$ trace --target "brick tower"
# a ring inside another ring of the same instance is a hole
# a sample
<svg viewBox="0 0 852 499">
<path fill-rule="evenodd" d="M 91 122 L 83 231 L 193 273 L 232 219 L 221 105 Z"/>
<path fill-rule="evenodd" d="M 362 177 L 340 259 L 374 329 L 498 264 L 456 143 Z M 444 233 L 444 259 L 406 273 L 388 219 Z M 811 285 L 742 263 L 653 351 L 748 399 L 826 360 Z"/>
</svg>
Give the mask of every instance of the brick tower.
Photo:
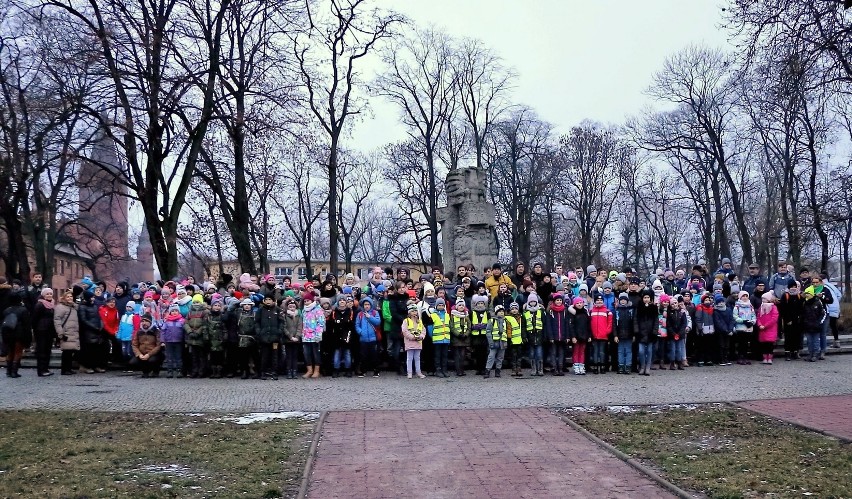
<svg viewBox="0 0 852 499">
<path fill-rule="evenodd" d="M 129 265 L 128 236 L 128 211 L 127 190 L 120 180 L 124 175 L 123 170 L 117 156 L 114 142 L 104 130 L 100 130 L 92 147 L 90 160 L 82 162 L 77 182 L 79 199 L 79 212 L 76 238 L 79 245 L 95 259 L 95 277 L 105 281 L 110 286 L 131 276 L 128 271 L 136 265 Z"/>
</svg>

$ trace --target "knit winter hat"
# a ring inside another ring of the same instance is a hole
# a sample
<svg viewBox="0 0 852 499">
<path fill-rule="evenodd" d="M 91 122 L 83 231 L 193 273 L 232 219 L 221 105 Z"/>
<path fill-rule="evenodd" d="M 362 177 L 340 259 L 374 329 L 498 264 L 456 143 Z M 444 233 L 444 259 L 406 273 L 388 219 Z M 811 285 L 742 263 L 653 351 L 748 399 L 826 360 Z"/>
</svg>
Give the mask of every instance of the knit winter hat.
<svg viewBox="0 0 852 499">
<path fill-rule="evenodd" d="M 435 291 L 435 287 L 430 283 L 428 281 L 423 283 L 422 287 L 424 294 L 424 296 L 427 291 Z"/>
<path fill-rule="evenodd" d="M 597 272 L 597 270 L 595 266 L 593 265 L 589 265 L 588 267 L 587 265 L 586 272 L 587 274 L 591 274 L 593 272 Z"/>
<path fill-rule="evenodd" d="M 152 316 L 151 315 L 146 313 L 147 314 L 142 315 L 140 321 L 141 322 L 147 322 L 148 324 L 152 324 L 153 322 Z"/>
<path fill-rule="evenodd" d="M 154 299 L 154 292 L 149 290 L 144 293 L 143 298 L 147 300 Z"/>
<path fill-rule="evenodd" d="M 529 305 L 534 302 L 536 303 L 540 303 L 540 299 L 538 295 L 535 293 L 529 293 L 531 294 L 527 297 L 526 304 Z"/>
<path fill-rule="evenodd" d="M 135 308 L 136 304 L 134 300 L 133 302 L 132 300 L 127 302 L 126 307 Z"/>
<path fill-rule="evenodd" d="M 627 283 L 627 277 L 625 273 L 618 273 L 615 278 L 615 281 L 617 282 L 621 281 L 619 282 Z"/>
<path fill-rule="evenodd" d="M 177 285 L 175 288 L 175 293 L 178 294 L 182 293 L 186 293 L 186 291 L 185 287 L 181 285 Z"/>
<path fill-rule="evenodd" d="M 668 279 L 671 277 L 672 278 L 676 277 L 675 276 L 674 272 L 670 270 L 667 270 L 664 275 L 665 278 Z"/>
<path fill-rule="evenodd" d="M 474 295 L 471 299 L 471 303 L 473 308 L 475 308 L 478 303 L 481 303 L 486 305 L 487 307 L 488 299 L 486 296 L 482 295 Z"/>
<path fill-rule="evenodd" d="M 613 289 L 613 286 L 611 282 L 607 281 L 605 281 L 602 286 L 603 289 Z"/>
<path fill-rule="evenodd" d="M 502 270 L 501 264 L 498 262 L 497 262 L 492 265 L 492 270 Z"/>
<path fill-rule="evenodd" d="M 577 279 L 577 275 L 573 272 L 569 272 L 567 275 L 568 279 Z"/>
<path fill-rule="evenodd" d="M 745 298 L 749 298 L 750 294 L 746 291 L 743 290 L 738 293 L 738 298 L 741 299 L 745 297 Z"/>
<path fill-rule="evenodd" d="M 407 310 L 408 312 L 413 311 L 417 311 L 418 309 L 417 305 L 415 303 L 411 303 L 407 305 Z"/>
<path fill-rule="evenodd" d="M 178 304 L 174 303 L 169 306 L 168 311 L 170 312 L 174 311 L 179 312 L 180 310 L 180 308 Z"/>
<path fill-rule="evenodd" d="M 519 310 L 520 308 L 519 304 L 516 302 L 511 302 L 510 306 L 510 310 Z"/>
<path fill-rule="evenodd" d="M 564 298 L 562 294 L 560 293 L 553 293 L 555 294 L 551 295 L 551 298 L 553 301 L 558 300 L 563 300 L 564 302 Z"/>
<path fill-rule="evenodd" d="M 251 299 L 247 298 L 244 298 L 240 303 L 241 307 L 242 306 L 248 305 L 253 307 L 254 303 Z"/>
<path fill-rule="evenodd" d="M 457 306 L 461 305 L 464 308 L 466 308 L 466 303 L 464 299 L 462 298 L 460 298 L 456 300 L 455 305 Z"/>
<path fill-rule="evenodd" d="M 496 314 L 501 311 L 505 312 L 505 308 L 501 305 L 496 305 L 494 308 L 494 313 Z"/>
<path fill-rule="evenodd" d="M 588 286 L 588 285 L 584 283 L 579 285 L 579 291 L 584 291 L 584 289 L 587 293 L 589 291 Z"/>
<path fill-rule="evenodd" d="M 629 296 L 627 293 L 623 292 L 621 294 L 620 292 L 618 299 L 620 300 L 618 301 L 625 300 L 629 301 Z"/>
<path fill-rule="evenodd" d="M 221 297 L 221 296 L 217 298 L 213 298 L 211 301 L 211 306 L 218 304 L 222 306 L 224 306 L 224 301 Z"/>
<path fill-rule="evenodd" d="M 577 297 L 573 299 L 572 303 L 575 307 L 581 305 L 585 305 L 585 301 L 583 298 Z"/>
<path fill-rule="evenodd" d="M 776 298 L 773 290 L 768 290 L 770 291 L 765 292 L 761 297 L 762 302 L 766 303 L 770 303 L 775 301 Z"/>
<path fill-rule="evenodd" d="M 437 298 L 435 301 L 435 305 L 436 309 L 439 305 L 443 305 L 446 306 L 446 301 L 442 298 Z"/>
<path fill-rule="evenodd" d="M 320 297 L 319 300 L 320 305 L 322 306 L 327 305 L 331 305 L 332 303 L 331 299 L 326 297 Z"/>
<path fill-rule="evenodd" d="M 658 279 L 653 282 L 652 287 L 654 290 L 658 289 L 662 290 L 663 288 L 661 281 Z"/>
<path fill-rule="evenodd" d="M 199 303 L 203 303 L 204 300 L 202 295 L 198 294 L 199 295 L 194 295 L 192 299 L 192 302 L 196 304 Z"/>
</svg>

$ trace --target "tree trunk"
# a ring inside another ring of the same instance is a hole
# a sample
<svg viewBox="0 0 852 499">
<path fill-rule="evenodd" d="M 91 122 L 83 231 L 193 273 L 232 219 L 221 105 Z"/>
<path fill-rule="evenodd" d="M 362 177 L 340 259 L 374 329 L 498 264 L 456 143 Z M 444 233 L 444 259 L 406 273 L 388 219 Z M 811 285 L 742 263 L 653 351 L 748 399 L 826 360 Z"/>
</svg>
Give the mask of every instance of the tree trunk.
<svg viewBox="0 0 852 499">
<path fill-rule="evenodd" d="M 329 224 L 329 271 L 335 276 L 337 276 L 339 267 L 338 262 L 339 255 L 338 244 L 339 233 L 338 224 L 338 217 L 339 215 L 337 207 L 338 200 L 337 185 L 338 149 L 339 131 L 331 134 L 331 143 L 328 163 L 329 197 L 328 222 Z"/>
<path fill-rule="evenodd" d="M 429 140 L 426 141 L 426 155 L 427 169 L 429 181 L 429 220 L 428 220 L 430 235 L 430 260 L 431 264 L 440 266 L 442 263 L 442 256 L 440 252 L 439 241 L 439 230 L 437 216 L 437 196 L 436 175 L 434 163 L 434 151 Z"/>
<path fill-rule="evenodd" d="M 256 275 L 257 270 L 248 232 L 251 223 L 246 181 L 245 154 L 245 126 L 243 122 L 245 111 L 244 93 L 238 90 L 235 95 L 237 112 L 236 123 L 232 128 L 230 133 L 234 148 L 234 190 L 233 194 L 221 192 L 220 195 L 227 195 L 227 200 L 233 199 L 233 224 L 229 224 L 229 229 L 240 266 L 243 272 L 248 272 Z M 224 202 L 220 202 L 221 207 L 227 206 Z"/>
</svg>

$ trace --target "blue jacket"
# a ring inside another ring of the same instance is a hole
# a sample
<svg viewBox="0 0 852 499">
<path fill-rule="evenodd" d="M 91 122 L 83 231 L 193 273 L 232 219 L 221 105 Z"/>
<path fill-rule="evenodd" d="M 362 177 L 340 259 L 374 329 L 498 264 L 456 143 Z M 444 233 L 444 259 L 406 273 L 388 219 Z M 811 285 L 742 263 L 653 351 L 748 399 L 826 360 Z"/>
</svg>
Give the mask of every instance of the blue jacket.
<svg viewBox="0 0 852 499">
<path fill-rule="evenodd" d="M 734 329 L 733 312 L 731 307 L 726 306 L 725 310 L 715 307 L 713 315 L 713 320 L 715 332 L 718 334 L 723 333 L 731 333 Z"/>
<path fill-rule="evenodd" d="M 377 342 L 376 328 L 381 324 L 381 318 L 375 309 L 371 308 L 369 312 L 362 311 L 358 313 L 355 322 L 355 329 L 359 337 L 361 342 Z"/>
</svg>

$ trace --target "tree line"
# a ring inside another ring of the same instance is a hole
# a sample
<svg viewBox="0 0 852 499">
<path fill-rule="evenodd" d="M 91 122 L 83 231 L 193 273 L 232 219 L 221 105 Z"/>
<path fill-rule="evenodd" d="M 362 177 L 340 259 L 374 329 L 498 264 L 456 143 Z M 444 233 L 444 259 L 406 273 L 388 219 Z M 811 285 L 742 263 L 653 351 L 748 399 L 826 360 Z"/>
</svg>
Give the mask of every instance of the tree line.
<svg viewBox="0 0 852 499">
<path fill-rule="evenodd" d="M 545 263 L 630 265 L 642 269 L 689 264 L 703 258 L 711 266 L 725 256 L 770 267 L 778 260 L 838 270 L 848 277 L 852 266 L 852 174 L 850 170 L 852 54 L 852 18 L 839 2 L 828 0 L 729 1 L 723 8 L 724 27 L 732 41 L 724 47 L 688 46 L 670 53 L 647 86 L 651 105 L 618 124 L 584 121 L 562 132 L 513 97 L 517 76 L 506 62 L 479 39 L 453 37 L 435 27 L 419 26 L 396 12 L 377 8 L 368 0 L 148 0 L 142 1 L 0 0 L 0 121 L 3 143 L 0 219 L 9 244 L 0 249 L 10 273 L 28 274 L 25 234 L 30 235 L 38 268 L 50 277 L 56 239 L 75 218 L 75 177 L 100 129 L 114 141 L 124 168 L 114 175 L 143 216 L 161 275 L 172 277 L 189 264 L 208 270 L 233 257 L 248 273 L 267 272 L 274 258 L 331 261 L 331 272 L 351 268 L 354 260 L 442 262 L 437 209 L 444 199 L 443 179 L 450 168 L 475 167 L 487 170 L 487 196 L 497 209 L 496 238 L 502 259 Z M 379 99 L 394 105 L 407 138 L 374 151 L 359 150 L 350 135 Z"/>
</svg>

